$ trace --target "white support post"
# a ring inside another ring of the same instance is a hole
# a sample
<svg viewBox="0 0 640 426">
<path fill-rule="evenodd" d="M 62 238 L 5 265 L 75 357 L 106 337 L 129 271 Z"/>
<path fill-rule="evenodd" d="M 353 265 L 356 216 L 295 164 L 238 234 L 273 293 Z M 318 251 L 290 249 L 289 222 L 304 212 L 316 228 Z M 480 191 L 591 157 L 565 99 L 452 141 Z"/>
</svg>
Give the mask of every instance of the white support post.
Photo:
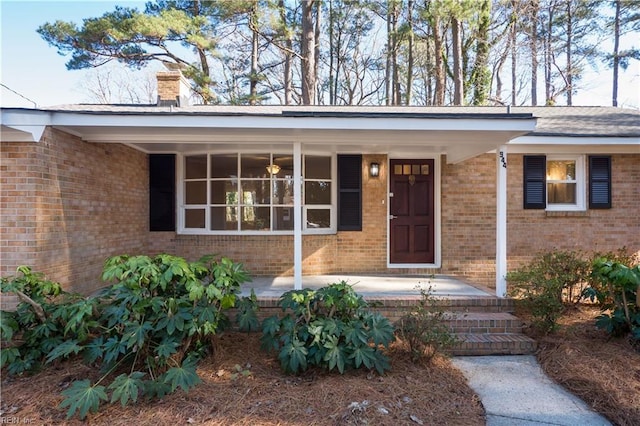
<svg viewBox="0 0 640 426">
<path fill-rule="evenodd" d="M 298 290 L 302 289 L 302 219 L 302 164 L 301 143 L 296 141 L 293 145 L 293 150 L 294 198 L 294 248 L 294 289 Z"/>
<path fill-rule="evenodd" d="M 496 212 L 496 297 L 506 297 L 507 291 L 506 275 L 507 273 L 507 148 L 503 145 L 497 151 L 497 174 L 496 197 L 497 201 Z"/>
</svg>

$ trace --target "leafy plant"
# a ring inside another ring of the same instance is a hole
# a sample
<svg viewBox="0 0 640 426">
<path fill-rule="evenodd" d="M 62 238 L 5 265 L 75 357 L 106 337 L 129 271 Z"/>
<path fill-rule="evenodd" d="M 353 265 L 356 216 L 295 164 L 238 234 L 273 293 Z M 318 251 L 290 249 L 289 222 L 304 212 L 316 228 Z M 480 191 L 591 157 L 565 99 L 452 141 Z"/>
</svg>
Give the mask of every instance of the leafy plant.
<svg viewBox="0 0 640 426">
<path fill-rule="evenodd" d="M 604 258 L 599 258 L 594 261 L 592 274 L 593 284 L 585 293 L 592 300 L 598 300 L 602 306 L 603 312 L 596 320 L 596 326 L 605 330 L 614 337 L 629 334 L 633 340 L 640 344 L 640 265 L 629 266 L 617 261 Z"/>
<path fill-rule="evenodd" d="M 286 371 L 295 374 L 303 371 L 312 366 L 318 366 L 331 371 L 337 369 L 341 374 L 349 368 L 360 368 L 375 369 L 381 374 L 390 368 L 388 359 L 381 349 L 387 348 L 394 338 L 394 329 L 388 319 L 381 315 L 370 311 L 366 302 L 348 283 L 342 281 L 316 290 L 307 289 L 290 291 L 282 295 L 278 304 L 288 313 L 282 318 L 275 316 L 265 319 L 263 325 L 262 348 L 268 351 L 276 351 L 282 368 Z"/>
<path fill-rule="evenodd" d="M 558 327 L 557 322 L 560 316 L 565 310 L 566 304 L 575 304 L 583 299 L 583 290 L 586 286 L 589 268 L 589 264 L 580 253 L 571 251 L 553 251 L 539 255 L 529 264 L 517 270 L 507 273 L 507 279 L 511 288 L 511 294 L 523 308 L 531 314 L 533 326 L 544 334 L 553 331 Z"/>
<path fill-rule="evenodd" d="M 73 383 L 63 394 L 62 408 L 68 408 L 68 418 L 77 413 L 82 419 L 90 412 L 95 412 L 103 401 L 119 402 L 123 405 L 138 401 L 139 396 L 161 397 L 179 388 L 186 391 L 200 382 L 196 370 L 198 360 L 212 348 L 212 338 L 224 330 L 230 323 L 225 311 L 237 306 L 242 329 L 252 329 L 257 324 L 254 294 L 245 300 L 239 299 L 240 284 L 250 279 L 243 267 L 227 258 L 204 257 L 190 264 L 183 258 L 162 254 L 152 258 L 147 256 L 115 256 L 106 261 L 102 277 L 106 281 L 115 283 L 93 297 L 85 298 L 65 292 L 56 284 L 24 267 L 18 269 L 22 276 L 2 279 L 2 292 L 15 292 L 22 300 L 15 313 L 2 311 L 1 336 L 9 348 L 2 351 L 2 367 L 12 374 L 35 370 L 40 366 L 81 354 L 86 363 L 99 365 L 103 375 L 95 384 L 86 379 Z"/>
<path fill-rule="evenodd" d="M 447 315 L 442 308 L 438 305 L 437 300 L 432 294 L 432 288 L 430 285 L 427 289 L 420 287 L 421 300 L 416 310 L 402 317 L 396 324 L 396 332 L 400 339 L 406 343 L 414 361 L 421 359 L 429 361 L 438 353 L 442 353 L 456 344 L 458 341 L 450 328 L 445 323 Z"/>
</svg>

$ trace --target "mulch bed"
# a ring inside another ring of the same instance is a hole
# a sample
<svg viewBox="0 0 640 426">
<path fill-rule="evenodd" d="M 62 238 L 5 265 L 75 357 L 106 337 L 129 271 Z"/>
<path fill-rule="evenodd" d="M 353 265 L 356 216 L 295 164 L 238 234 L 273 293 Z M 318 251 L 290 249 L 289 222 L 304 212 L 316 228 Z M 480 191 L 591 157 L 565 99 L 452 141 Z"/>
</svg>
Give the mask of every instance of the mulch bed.
<svg viewBox="0 0 640 426">
<path fill-rule="evenodd" d="M 83 422 L 74 418 L 67 422 L 65 410 L 57 408 L 61 400 L 60 392 L 74 379 L 97 378 L 96 370 L 79 362 L 67 362 L 41 372 L 33 376 L 2 379 L 2 418 L 18 419 L 22 424 L 115 425 L 142 424 L 272 425 L 485 425 L 484 409 L 477 396 L 467 385 L 464 376 L 445 358 L 437 357 L 428 365 L 412 362 L 399 343 L 394 343 L 389 353 L 393 370 L 382 376 L 364 371 L 350 371 L 342 376 L 314 370 L 299 376 L 283 375 L 275 357 L 259 351 L 259 334 L 228 333 L 221 337 L 216 354 L 199 363 L 198 373 L 203 382 L 188 393 L 179 391 L 159 401 L 145 401 L 123 408 L 117 403 L 103 405 L 99 412 L 91 415 Z"/>
<path fill-rule="evenodd" d="M 595 319 L 600 312 L 595 306 L 583 305 L 569 311 L 560 320 L 561 327 L 559 331 L 547 336 L 535 336 L 539 346 L 537 357 L 544 371 L 552 378 L 571 392 L 581 398 L 595 410 L 602 414 L 615 424 L 627 426 L 640 425 L 640 353 L 637 347 L 633 347 L 627 338 L 611 338 L 603 331 L 595 328 Z"/>
</svg>

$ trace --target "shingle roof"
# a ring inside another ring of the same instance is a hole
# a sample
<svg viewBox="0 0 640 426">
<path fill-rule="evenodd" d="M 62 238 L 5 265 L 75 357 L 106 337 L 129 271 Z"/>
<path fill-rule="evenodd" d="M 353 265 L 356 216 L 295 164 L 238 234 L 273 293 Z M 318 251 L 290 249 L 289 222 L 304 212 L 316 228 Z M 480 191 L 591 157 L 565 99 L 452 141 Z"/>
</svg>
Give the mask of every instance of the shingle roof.
<svg viewBox="0 0 640 426">
<path fill-rule="evenodd" d="M 135 115 L 149 114 L 176 115 L 223 115 L 236 116 L 240 115 L 297 116 L 349 117 L 360 116 L 391 116 L 410 118 L 487 118 L 498 117 L 502 119 L 509 118 L 525 118 L 527 113 L 538 119 L 536 129 L 530 135 L 537 136 L 602 137 L 640 137 L 640 111 L 636 110 L 611 107 L 585 107 L 581 106 L 571 107 L 560 106 L 550 107 L 474 107 L 470 106 L 458 107 L 449 106 L 443 107 L 331 106 L 284 106 L 280 105 L 258 106 L 235 106 L 199 105 L 180 107 L 173 107 L 149 105 L 109 105 L 76 104 L 47 107 L 41 110 L 53 112 L 68 112 L 90 114 L 112 114 Z"/>
</svg>

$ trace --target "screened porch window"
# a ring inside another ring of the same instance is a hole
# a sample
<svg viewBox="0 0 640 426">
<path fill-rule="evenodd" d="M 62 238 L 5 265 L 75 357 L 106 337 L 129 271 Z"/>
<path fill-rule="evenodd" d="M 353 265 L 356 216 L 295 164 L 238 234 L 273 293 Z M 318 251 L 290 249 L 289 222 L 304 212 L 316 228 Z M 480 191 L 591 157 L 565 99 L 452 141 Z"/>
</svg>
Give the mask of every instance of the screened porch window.
<svg viewBox="0 0 640 426">
<path fill-rule="evenodd" d="M 293 233 L 293 197 L 294 193 L 293 174 L 293 155 L 288 153 L 214 153 L 184 156 L 183 187 L 183 230 L 189 233 L 230 233 L 247 232 L 260 233 L 264 232 Z M 303 169 L 303 230 L 311 233 L 315 231 L 324 232 L 335 230 L 333 194 L 335 173 L 332 156 L 312 155 L 303 155 Z"/>
</svg>

